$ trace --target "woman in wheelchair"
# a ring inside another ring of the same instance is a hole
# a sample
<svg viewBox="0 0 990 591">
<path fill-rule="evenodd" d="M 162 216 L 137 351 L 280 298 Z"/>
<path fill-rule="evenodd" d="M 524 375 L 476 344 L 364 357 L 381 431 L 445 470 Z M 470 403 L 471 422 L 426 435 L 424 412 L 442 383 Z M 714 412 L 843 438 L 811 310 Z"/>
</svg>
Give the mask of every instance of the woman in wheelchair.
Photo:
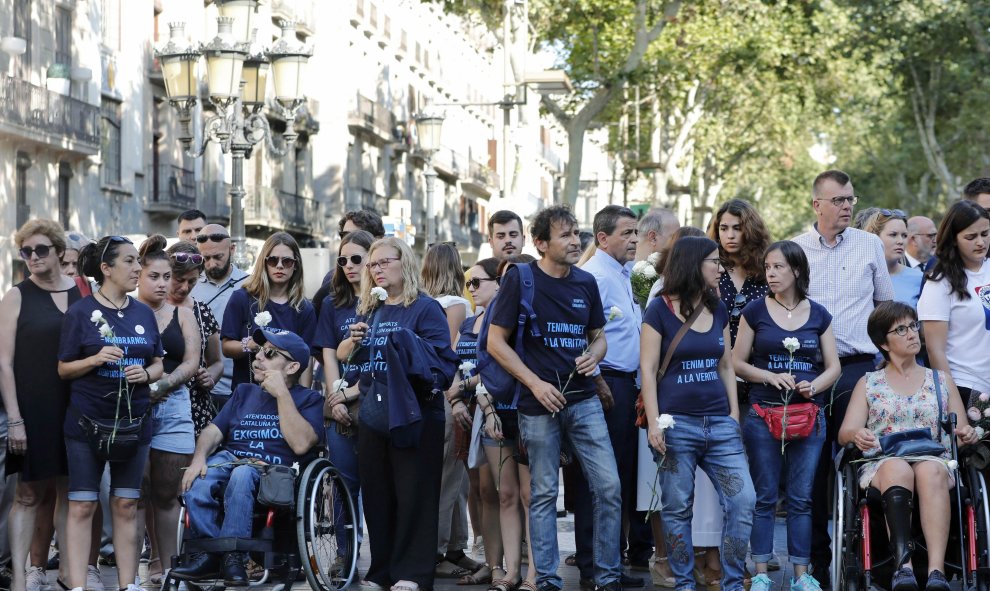
<svg viewBox="0 0 990 591">
<path fill-rule="evenodd" d="M 191 538 L 250 538 L 256 492 L 261 472 L 259 467 L 265 464 L 291 465 L 303 461 L 312 448 L 325 442 L 321 394 L 297 383 L 309 364 L 310 350 L 301 337 L 290 332 L 276 334 L 258 329 L 252 337 L 261 348 L 253 363 L 254 383 L 241 383 L 216 418 L 200 435 L 192 461 L 183 478 L 182 482 Z M 192 580 L 222 576 L 226 586 L 246 586 L 248 581 L 245 569 L 246 555 L 231 551 L 224 556 L 207 553 L 191 556 L 186 564 L 171 571 L 174 578 Z"/>
<path fill-rule="evenodd" d="M 880 492 L 893 555 L 896 561 L 890 588 L 894 591 L 917 591 L 918 585 L 911 565 L 913 497 L 917 493 L 922 529 L 928 552 L 928 576 L 926 589 L 941 591 L 949 589 L 944 566 L 950 523 L 950 491 L 954 484 L 954 467 L 949 465 L 950 449 L 949 434 L 942 435 L 939 418 L 945 412 L 954 412 L 960 422 L 954 433 L 961 444 L 975 443 L 978 438 L 974 430 L 966 421 L 965 408 L 949 375 L 920 366 L 915 359 L 920 349 L 919 326 L 916 312 L 911 306 L 897 302 L 885 302 L 876 308 L 868 320 L 868 335 L 886 360 L 884 368 L 866 374 L 855 387 L 838 437 L 840 445 L 852 443 L 869 459 L 859 467 L 859 484 L 864 490 L 872 486 Z M 924 455 L 899 455 L 896 449 L 882 450 L 881 441 L 886 435 L 925 427 L 945 451 Z"/>
</svg>

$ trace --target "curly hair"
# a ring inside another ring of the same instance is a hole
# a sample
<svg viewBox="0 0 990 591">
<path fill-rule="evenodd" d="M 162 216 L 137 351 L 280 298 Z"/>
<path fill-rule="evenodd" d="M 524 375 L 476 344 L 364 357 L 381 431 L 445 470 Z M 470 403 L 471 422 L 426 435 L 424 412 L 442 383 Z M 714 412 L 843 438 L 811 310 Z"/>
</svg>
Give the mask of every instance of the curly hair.
<svg viewBox="0 0 990 591">
<path fill-rule="evenodd" d="M 60 224 L 52 220 L 46 219 L 33 219 L 28 221 L 15 233 L 14 242 L 18 250 L 22 246 L 24 241 L 35 235 L 43 235 L 49 239 L 59 259 L 66 250 L 66 236 Z"/>
<path fill-rule="evenodd" d="M 743 199 L 732 199 L 722 204 L 711 221 L 706 235 L 719 244 L 719 255 L 721 259 L 731 266 L 737 265 L 744 271 L 746 278 L 757 279 L 764 277 L 763 254 L 771 241 L 769 233 L 763 220 L 753 205 Z M 739 252 L 734 255 L 727 253 L 721 243 L 719 232 L 722 217 L 727 213 L 739 218 L 742 236 Z"/>
<path fill-rule="evenodd" d="M 967 281 L 964 263 L 958 245 L 958 235 L 982 218 L 990 221 L 990 213 L 974 201 L 962 200 L 952 205 L 940 225 L 937 234 L 935 254 L 937 259 L 927 277 L 931 280 L 936 281 L 946 278 L 952 291 L 962 300 L 968 300 L 971 296 L 966 287 Z"/>
</svg>

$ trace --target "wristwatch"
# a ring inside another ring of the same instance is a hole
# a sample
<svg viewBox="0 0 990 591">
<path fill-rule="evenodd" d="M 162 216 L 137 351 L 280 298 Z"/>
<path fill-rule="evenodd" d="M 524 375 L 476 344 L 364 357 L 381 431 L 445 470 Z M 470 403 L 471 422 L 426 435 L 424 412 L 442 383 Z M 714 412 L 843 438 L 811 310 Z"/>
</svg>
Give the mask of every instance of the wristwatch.
<svg viewBox="0 0 990 591">
<path fill-rule="evenodd" d="M 816 387 L 812 384 L 810 386 L 812 398 L 813 397 L 815 396 L 817 392 Z"/>
</svg>

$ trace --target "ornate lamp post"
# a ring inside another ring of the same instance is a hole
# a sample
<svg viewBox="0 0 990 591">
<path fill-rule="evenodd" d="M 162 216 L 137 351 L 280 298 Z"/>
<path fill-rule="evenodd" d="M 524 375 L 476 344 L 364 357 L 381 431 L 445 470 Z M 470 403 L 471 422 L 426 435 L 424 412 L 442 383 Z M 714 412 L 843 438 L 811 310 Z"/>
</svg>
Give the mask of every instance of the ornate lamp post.
<svg viewBox="0 0 990 591">
<path fill-rule="evenodd" d="M 297 137 L 292 124 L 305 99 L 302 93 L 302 71 L 312 53 L 295 37 L 295 23 L 282 21 L 282 37 L 267 51 L 252 52 L 251 43 L 256 32 L 258 0 L 216 0 L 220 14 L 217 36 L 205 46 L 190 44 L 184 37 L 184 23 L 171 23 L 170 41 L 156 53 L 160 61 L 169 101 L 177 110 L 180 126 L 178 137 L 187 155 L 197 158 L 203 154 L 209 142 L 214 142 L 232 157 L 232 184 L 230 192 L 230 232 L 236 248 L 233 263 L 241 268 L 248 267 L 245 244 L 243 160 L 250 157 L 255 145 L 264 141 L 273 155 L 282 156 Z M 199 76 L 197 70 L 201 55 L 206 57 L 208 93 L 216 112 L 205 120 L 202 144 L 193 146 L 192 111 L 198 99 Z M 269 72 L 273 74 L 276 94 L 274 107 L 286 121 L 282 148 L 275 147 L 267 117 L 263 113 Z"/>
<path fill-rule="evenodd" d="M 432 157 L 441 146 L 441 134 L 444 115 L 437 113 L 430 114 L 422 113 L 415 117 L 415 121 L 419 147 L 425 153 L 426 159 L 424 170 L 424 175 L 426 179 L 426 214 L 425 241 L 426 249 L 435 239 L 434 186 L 437 174 L 432 163 Z"/>
</svg>

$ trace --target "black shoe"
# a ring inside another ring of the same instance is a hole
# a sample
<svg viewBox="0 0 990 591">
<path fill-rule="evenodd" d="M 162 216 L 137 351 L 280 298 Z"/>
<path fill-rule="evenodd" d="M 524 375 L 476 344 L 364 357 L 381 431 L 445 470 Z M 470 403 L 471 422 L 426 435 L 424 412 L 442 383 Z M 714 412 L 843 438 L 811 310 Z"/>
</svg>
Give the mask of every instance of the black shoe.
<svg viewBox="0 0 990 591">
<path fill-rule="evenodd" d="M 644 587 L 645 583 L 644 579 L 637 577 L 633 577 L 625 574 L 621 574 L 619 583 L 622 588 L 635 588 Z"/>
<path fill-rule="evenodd" d="M 602 586 L 597 587 L 597 591 L 621 591 L 623 585 L 621 585 L 619 581 L 614 581 Z"/>
<path fill-rule="evenodd" d="M 246 557 L 243 553 L 237 552 L 229 552 L 224 556 L 223 563 L 223 576 L 225 587 L 240 587 L 248 585 L 248 579 L 247 572 L 245 567 Z"/>
<path fill-rule="evenodd" d="M 809 574 L 818 581 L 819 585 L 824 589 L 830 587 L 830 569 L 828 564 L 824 562 L 812 562 L 809 570 Z"/>
<path fill-rule="evenodd" d="M 217 578 L 220 573 L 220 556 L 210 553 L 195 553 L 190 556 L 186 564 L 170 569 L 171 576 L 180 580 L 197 580 L 211 578 Z"/>
<path fill-rule="evenodd" d="M 597 586 L 593 579 L 589 578 L 581 577 L 579 581 L 579 585 L 581 590 L 588 591 L 595 591 Z"/>
<path fill-rule="evenodd" d="M 107 566 L 112 567 L 116 567 L 115 552 L 111 552 L 105 556 L 100 555 L 98 559 L 98 564 Z"/>
<path fill-rule="evenodd" d="M 926 587 L 925 586 L 926 591 L 949 591 L 950 587 L 945 575 L 940 570 L 933 570 L 928 576 Z"/>
<path fill-rule="evenodd" d="M 538 586 L 538 591 L 562 591 L 561 588 L 551 583 L 547 582 L 542 584 Z"/>
<path fill-rule="evenodd" d="M 60 556 L 57 550 L 48 560 L 46 564 L 46 570 L 58 570 L 59 566 Z"/>
<path fill-rule="evenodd" d="M 902 567 L 893 574 L 891 582 L 891 587 L 892 591 L 918 591 L 918 584 L 915 574 L 911 568 Z"/>
</svg>

